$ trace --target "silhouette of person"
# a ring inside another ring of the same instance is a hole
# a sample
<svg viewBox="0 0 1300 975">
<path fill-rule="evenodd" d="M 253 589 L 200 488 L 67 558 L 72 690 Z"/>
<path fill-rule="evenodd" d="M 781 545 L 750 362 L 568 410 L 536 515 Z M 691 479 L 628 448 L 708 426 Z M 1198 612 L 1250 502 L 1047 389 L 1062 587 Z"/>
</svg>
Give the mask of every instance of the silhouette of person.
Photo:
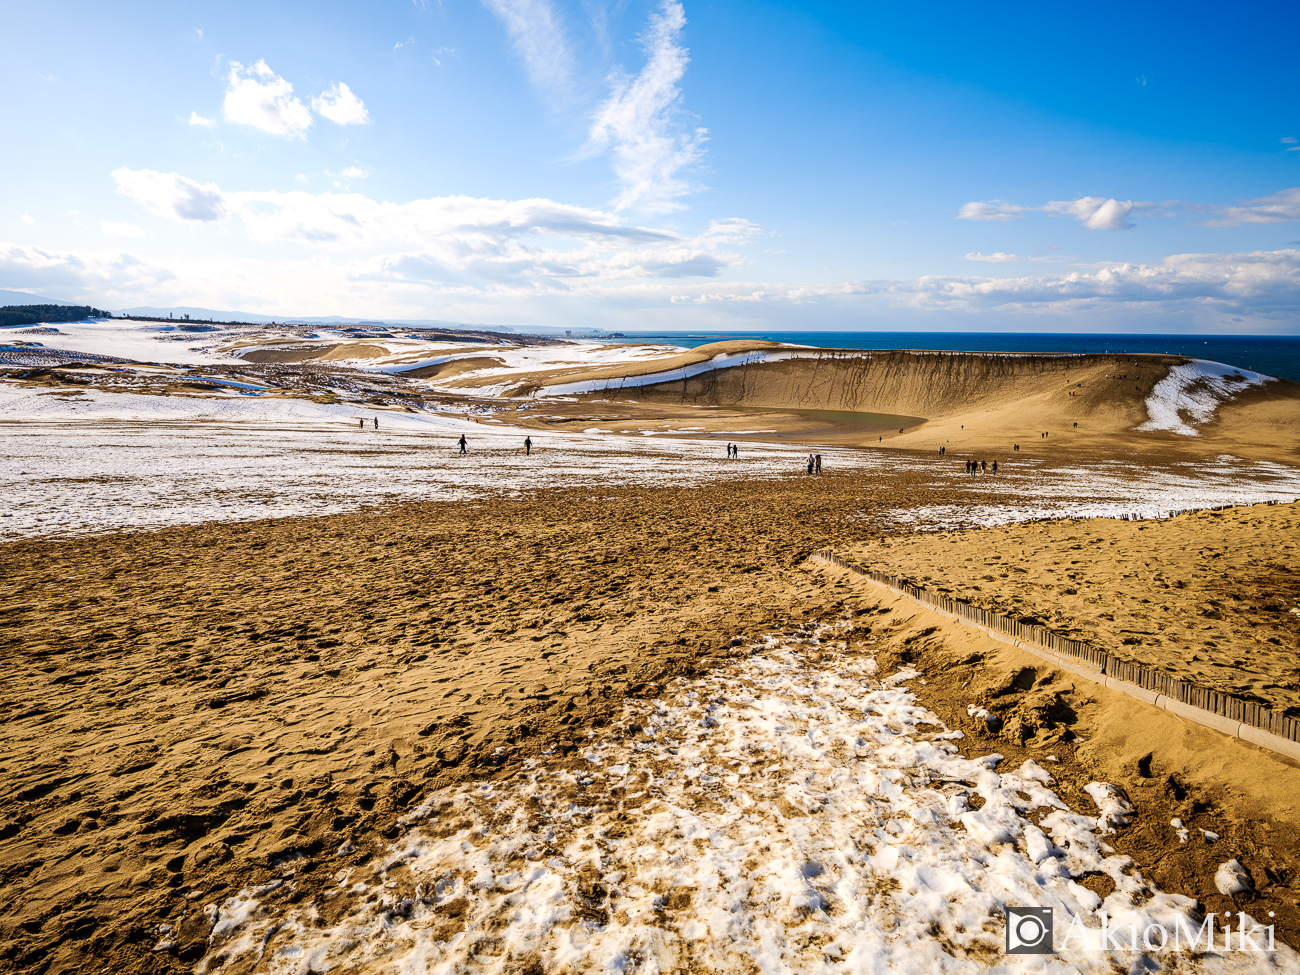
<svg viewBox="0 0 1300 975">
<path fill-rule="evenodd" d="M 532 444 L 530 436 L 526 436 L 524 443 L 526 452 L 526 456 L 529 456 L 531 452 L 531 444 Z M 463 443 L 463 436 L 462 441 Z"/>
<path fill-rule="evenodd" d="M 467 444 L 466 437 L 462 434 L 458 441 L 459 445 L 459 452 L 463 454 L 467 453 Z"/>
</svg>

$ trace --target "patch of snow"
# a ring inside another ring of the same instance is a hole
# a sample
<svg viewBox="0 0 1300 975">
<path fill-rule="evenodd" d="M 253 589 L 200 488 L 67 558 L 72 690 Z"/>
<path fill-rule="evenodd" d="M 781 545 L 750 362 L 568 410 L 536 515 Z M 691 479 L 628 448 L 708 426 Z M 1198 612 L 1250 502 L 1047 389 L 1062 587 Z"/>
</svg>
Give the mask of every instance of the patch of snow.
<svg viewBox="0 0 1300 975">
<path fill-rule="evenodd" d="M 1228 896 L 1252 891 L 1253 887 L 1245 867 L 1235 858 L 1219 866 L 1214 877 L 1215 886 L 1219 893 Z"/>
<path fill-rule="evenodd" d="M 545 386 L 538 391 L 537 396 L 557 396 L 612 391 L 673 381 L 680 381 L 703 373 L 740 366 L 755 365 L 811 356 L 808 352 L 791 351 L 754 351 L 739 353 L 722 353 L 707 360 L 669 370 L 634 376 L 589 380 Z"/>
<path fill-rule="evenodd" d="M 1113 784 L 1093 782 L 1085 786 L 1085 791 L 1092 798 L 1100 813 L 1097 821 L 1098 827 L 1102 832 L 1111 833 L 1115 832 L 1117 827 L 1128 825 L 1129 818 L 1134 812 L 1134 808 Z"/>
<path fill-rule="evenodd" d="M 433 792 L 401 823 L 408 831 L 388 849 L 368 884 L 341 873 L 327 920 L 311 901 L 251 913 L 198 967 L 200 973 L 250 970 L 255 960 L 270 957 L 269 972 L 288 975 L 324 970 L 460 972 L 883 972 L 970 973 L 988 970 L 994 958 L 1008 970 L 1089 975 L 1160 967 L 1164 959 L 1101 943 L 1098 911 L 1105 910 L 1111 929 L 1196 929 L 1194 900 L 1157 890 L 1108 845 L 1098 818 L 1073 812 L 1029 767 L 999 773 L 1000 755 L 965 758 L 946 739 L 947 729 L 905 686 L 915 671 L 875 681 L 871 661 L 846 655 L 844 627 L 807 628 L 793 639 L 766 638 L 706 676 L 672 683 L 660 700 L 628 700 L 618 722 L 586 741 L 581 757 L 540 756 L 509 780 L 468 783 Z M 1008 905 L 1051 907 L 1059 924 L 1080 924 L 1094 942 L 1062 944 L 1054 955 L 1004 957 L 1003 916 Z M 1295 970 L 1300 958 L 1285 945 L 1273 951 L 1176 959 L 1182 972 Z M 1090 872 L 1109 877 L 1115 891 L 1104 900 L 1075 881 Z M 1097 783 L 1100 802 L 1114 805 L 1108 788 Z"/>
<path fill-rule="evenodd" d="M 1276 380 L 1272 377 L 1208 360 L 1194 360 L 1171 367 L 1168 375 L 1157 383 L 1146 400 L 1149 420 L 1138 427 L 1138 431 L 1169 431 L 1186 436 L 1198 436 L 1195 426 L 1211 422 L 1219 405 L 1252 386 Z"/>
</svg>

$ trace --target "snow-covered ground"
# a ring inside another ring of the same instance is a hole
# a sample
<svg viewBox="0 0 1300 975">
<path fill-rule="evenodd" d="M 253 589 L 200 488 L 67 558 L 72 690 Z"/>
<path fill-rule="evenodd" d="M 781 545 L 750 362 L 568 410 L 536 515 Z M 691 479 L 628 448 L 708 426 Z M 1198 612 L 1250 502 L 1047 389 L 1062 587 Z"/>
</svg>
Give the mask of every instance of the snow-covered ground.
<svg viewBox="0 0 1300 975">
<path fill-rule="evenodd" d="M 447 402 L 408 412 L 400 405 L 411 401 L 355 372 L 318 390 L 312 373 L 297 374 L 306 385 L 290 389 L 259 373 L 223 375 L 218 367 L 241 363 L 229 349 L 232 341 L 279 335 L 274 329 L 189 331 L 207 326 L 113 320 L 0 330 L 0 341 L 41 341 L 17 351 L 111 356 L 176 365 L 65 369 L 99 385 L 48 387 L 0 381 L 0 424 L 6 443 L 0 458 L 0 538 L 345 511 L 390 500 L 457 499 L 545 487 L 608 485 L 692 485 L 716 478 L 749 478 L 798 473 L 809 450 L 820 450 L 828 471 L 859 470 L 919 478 L 923 485 L 989 496 L 987 502 L 912 506 L 890 512 L 900 522 L 922 528 L 1002 524 L 1031 518 L 1129 515 L 1153 517 L 1191 508 L 1300 498 L 1300 471 L 1283 465 L 1244 462 L 1224 455 L 1211 464 L 1144 466 L 1112 462 L 1081 467 L 1005 458 L 1000 476 L 963 476 L 955 459 L 797 445 L 744 443 L 739 461 L 727 461 L 717 440 L 681 440 L 647 432 L 637 437 L 608 434 L 593 426 L 566 433 L 512 427 L 489 397 L 532 371 L 646 363 L 683 351 L 672 347 L 573 345 L 503 348 L 371 336 L 363 330 L 320 330 L 305 337 L 280 334 L 284 345 L 351 343 L 381 348 L 382 356 L 332 361 L 329 366 L 392 374 L 445 358 L 490 356 L 505 363 L 456 377 L 501 378 L 499 385 L 480 388 L 481 403 Z M 1182 417 L 1202 423 L 1224 395 L 1267 378 L 1200 361 L 1177 367 L 1152 393 L 1152 422 L 1191 434 Z M 722 355 L 686 368 L 686 373 L 804 353 L 797 349 Z M 603 382 L 550 386 L 547 397 L 509 405 L 538 408 Z M 452 445 L 463 432 L 471 441 L 471 455 L 461 458 Z M 531 458 L 521 452 L 525 435 L 536 444 Z M 389 405 L 376 407 L 359 401 L 379 397 Z M 193 380 L 224 389 L 193 389 Z M 621 381 L 628 386 L 663 374 Z"/>
<path fill-rule="evenodd" d="M 1071 809 L 1055 794 L 1050 770 L 1031 761 L 1009 768 L 998 754 L 963 759 L 952 742 L 957 737 L 907 689 L 920 675 L 909 671 L 879 682 L 871 658 L 846 652 L 843 628 L 822 627 L 783 641 L 767 638 L 705 678 L 677 682 L 660 701 L 628 701 L 620 722 L 590 739 L 575 761 L 543 757 L 512 780 L 468 784 L 434 793 L 403 823 L 409 830 L 389 848 L 378 875 L 340 868 L 327 922 L 320 902 L 288 903 L 295 886 L 291 858 L 277 881 L 204 908 L 213 922 L 211 949 L 197 971 L 210 974 L 259 962 L 258 970 L 285 975 L 321 971 L 456 973 L 540 972 L 591 973 L 754 972 L 775 973 L 1186 972 L 1278 973 L 1300 971 L 1300 958 L 1292 950 L 1191 952 L 1185 947 L 1202 933 L 1191 899 L 1157 890 L 1106 839 L 1127 821 L 1128 804 L 1105 782 L 1087 788 L 1098 809 Z M 1050 908 L 1055 924 L 1055 955 L 1004 955 L 1004 911 L 1009 907 Z M 1131 950 L 1129 931 L 1158 945 L 1162 928 L 1183 950 Z M 1105 900 L 1077 881 L 1101 873 L 1115 885 Z M 1268 945 L 1267 932 L 1245 922 L 1255 944 Z M 1101 941 L 1102 914 L 1117 939 Z"/>
<path fill-rule="evenodd" d="M 743 444 L 738 460 L 727 460 L 722 442 L 539 431 L 479 424 L 460 415 L 365 412 L 295 400 L 264 401 L 233 396 L 214 404 L 201 397 L 191 409 L 214 410 L 213 422 L 0 423 L 6 447 L 0 457 L 0 539 L 339 512 L 395 501 L 456 500 L 549 488 L 631 485 L 689 486 L 723 478 L 752 478 L 799 472 L 808 450 L 800 445 Z M 138 396 L 130 399 L 157 402 L 161 416 L 182 408 L 189 398 Z M 849 451 L 821 450 L 828 464 L 862 463 Z M 470 453 L 461 456 L 456 441 L 464 433 Z M 532 455 L 524 455 L 524 437 L 533 439 Z M 130 394 L 101 394 L 126 401 Z M 281 413 L 261 408 L 285 406 Z"/>
<path fill-rule="evenodd" d="M 1053 466 L 1041 461 L 1008 463 L 999 475 L 966 475 L 953 470 L 952 483 L 972 491 L 991 495 L 989 501 L 952 505 L 921 505 L 894 510 L 896 521 L 925 530 L 970 527 L 989 527 L 1037 519 L 1115 517 L 1163 518 L 1192 509 L 1300 500 L 1300 468 L 1275 463 L 1247 461 L 1223 454 L 1210 463 L 1181 462 L 1162 466 L 1105 461 L 1088 466 Z M 1008 500 L 1004 493 L 1009 487 L 1016 497 Z"/>
<path fill-rule="evenodd" d="M 998 475 L 967 476 L 956 459 L 789 444 L 742 443 L 739 460 L 726 460 L 723 442 L 588 432 L 556 432 L 517 428 L 492 416 L 489 405 L 413 412 L 284 397 L 266 398 L 235 388 L 225 395 L 161 396 L 87 389 L 51 390 L 0 383 L 0 426 L 6 447 L 0 457 L 0 539 L 348 511 L 364 506 L 404 500 L 457 500 L 552 487 L 607 485 L 694 485 L 717 479 L 749 479 L 799 473 L 810 449 L 822 453 L 826 471 L 856 470 L 879 476 L 883 484 L 901 475 L 928 487 L 956 488 L 988 498 L 959 506 L 917 505 L 886 512 L 901 523 L 927 528 L 1001 524 L 1035 518 L 1139 515 L 1156 518 L 1190 508 L 1300 499 L 1300 469 L 1221 456 L 1211 464 L 1146 467 L 1115 462 L 1058 468 L 1041 461 L 1009 462 Z M 459 456 L 455 441 L 464 433 L 471 453 Z M 531 457 L 522 452 L 525 436 L 535 444 Z M 881 514 L 874 505 L 861 516 Z"/>
<path fill-rule="evenodd" d="M 406 335 L 401 327 L 376 337 L 365 329 L 316 329 L 303 336 L 299 330 L 258 326 L 235 329 L 189 322 L 157 322 L 111 319 L 18 328 L 0 328 L 0 343 L 33 342 L 32 355 L 43 349 L 56 353 L 76 353 L 174 365 L 239 365 L 243 353 L 254 350 L 342 347 L 328 361 L 332 366 L 395 374 L 459 359 L 500 359 L 501 365 L 485 363 L 482 369 L 456 376 L 457 384 L 482 376 L 502 376 L 502 388 L 512 385 L 505 377 L 521 377 L 539 370 L 604 368 L 624 363 L 635 364 L 678 355 L 686 350 L 668 345 L 606 345 L 590 341 L 534 346 L 505 346 L 498 344 L 437 341 Z M 350 347 L 356 349 L 356 356 L 348 355 Z"/>
</svg>

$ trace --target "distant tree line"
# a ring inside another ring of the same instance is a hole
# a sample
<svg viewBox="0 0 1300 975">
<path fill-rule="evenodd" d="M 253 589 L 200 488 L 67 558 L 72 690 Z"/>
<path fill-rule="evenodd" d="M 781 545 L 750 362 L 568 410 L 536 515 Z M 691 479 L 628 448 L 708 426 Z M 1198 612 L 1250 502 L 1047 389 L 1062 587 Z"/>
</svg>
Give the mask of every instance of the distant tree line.
<svg viewBox="0 0 1300 975">
<path fill-rule="evenodd" d="M 81 321 L 86 319 L 111 317 L 111 313 L 88 306 L 76 306 L 38 304 L 34 305 L 20 305 L 0 307 L 0 326 Z"/>
</svg>

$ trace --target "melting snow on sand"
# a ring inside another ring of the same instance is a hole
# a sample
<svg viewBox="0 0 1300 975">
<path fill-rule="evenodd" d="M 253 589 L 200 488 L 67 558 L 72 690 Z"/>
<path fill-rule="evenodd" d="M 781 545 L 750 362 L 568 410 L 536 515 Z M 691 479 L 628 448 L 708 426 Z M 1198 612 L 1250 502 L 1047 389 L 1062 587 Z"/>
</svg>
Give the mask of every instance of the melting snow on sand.
<svg viewBox="0 0 1300 975">
<path fill-rule="evenodd" d="M 1146 401 L 1149 420 L 1139 427 L 1140 431 L 1171 431 L 1180 435 L 1198 436 L 1193 424 L 1202 425 L 1212 420 L 1219 405 L 1252 386 L 1272 381 L 1272 377 L 1208 360 L 1194 360 L 1171 367 L 1167 376 L 1157 383 Z"/>
<path fill-rule="evenodd" d="M 1006 971 L 1113 973 L 1117 971 L 1296 972 L 1300 957 L 1284 946 L 1264 952 L 1165 953 L 1099 946 L 1100 911 L 1113 927 L 1198 931 L 1191 900 L 1154 889 L 1106 840 L 1127 819 L 1126 805 L 1106 783 L 1089 787 L 1099 811 L 1072 810 L 1053 792 L 1051 774 L 1031 761 L 1008 769 L 998 755 L 961 758 L 949 730 L 906 687 L 914 671 L 877 681 L 873 659 L 847 651 L 841 630 L 825 627 L 782 641 L 769 638 L 703 679 L 678 682 L 661 701 L 629 701 L 618 723 L 569 759 L 543 758 L 509 781 L 471 784 L 435 792 L 403 823 L 407 830 L 372 871 L 341 869 L 335 887 L 316 901 L 291 906 L 292 875 L 207 908 L 214 927 L 202 974 L 230 969 L 293 973 L 328 970 L 439 973 L 538 972 L 894 972 L 919 973 Z M 1004 910 L 1008 905 L 1051 907 L 1057 928 L 1055 955 L 1003 955 Z M 1103 873 L 1116 888 L 1104 900 L 1077 880 Z"/>
</svg>

